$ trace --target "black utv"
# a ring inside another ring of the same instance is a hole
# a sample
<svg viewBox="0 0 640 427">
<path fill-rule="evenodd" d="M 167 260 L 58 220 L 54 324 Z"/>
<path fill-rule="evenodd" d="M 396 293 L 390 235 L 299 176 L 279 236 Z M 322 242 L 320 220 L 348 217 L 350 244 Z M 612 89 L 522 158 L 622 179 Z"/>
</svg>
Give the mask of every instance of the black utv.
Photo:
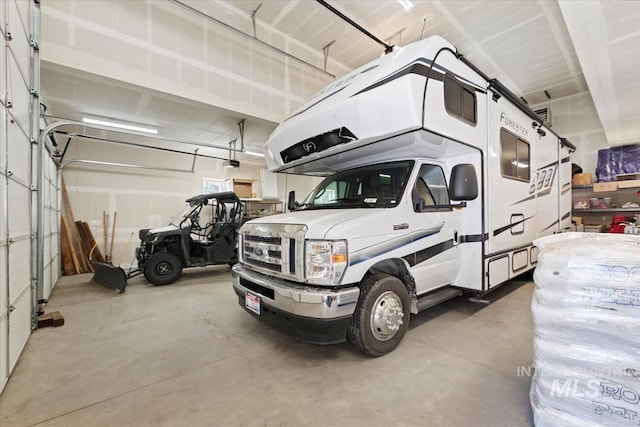
<svg viewBox="0 0 640 427">
<path fill-rule="evenodd" d="M 159 228 L 139 230 L 140 245 L 136 250 L 138 268 L 125 273 L 120 267 L 109 264 L 94 262 L 95 272 L 93 282 L 114 290 L 124 291 L 127 278 L 142 274 L 153 285 L 167 285 L 176 281 L 181 275 L 183 268 L 223 264 L 232 265 L 237 262 L 237 233 L 243 222 L 242 203 L 234 192 L 224 192 L 199 195 L 186 200 L 187 206 L 172 218 L 168 226 Z"/>
</svg>

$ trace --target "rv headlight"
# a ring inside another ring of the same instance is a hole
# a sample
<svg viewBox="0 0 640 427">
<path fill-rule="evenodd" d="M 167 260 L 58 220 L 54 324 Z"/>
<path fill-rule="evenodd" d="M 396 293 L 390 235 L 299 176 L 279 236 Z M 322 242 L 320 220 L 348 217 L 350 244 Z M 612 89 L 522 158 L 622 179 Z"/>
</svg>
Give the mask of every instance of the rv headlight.
<svg viewBox="0 0 640 427">
<path fill-rule="evenodd" d="M 308 283 L 323 285 L 335 285 L 339 283 L 346 268 L 348 263 L 347 248 L 347 243 L 343 240 L 337 241 L 307 240 L 305 244 L 306 263 L 306 278 Z"/>
</svg>

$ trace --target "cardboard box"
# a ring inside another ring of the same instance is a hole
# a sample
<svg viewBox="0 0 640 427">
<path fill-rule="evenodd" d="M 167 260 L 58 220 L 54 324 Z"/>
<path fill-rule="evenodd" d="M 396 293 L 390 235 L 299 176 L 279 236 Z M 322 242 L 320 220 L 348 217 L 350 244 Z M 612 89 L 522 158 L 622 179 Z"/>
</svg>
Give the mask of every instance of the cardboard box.
<svg viewBox="0 0 640 427">
<path fill-rule="evenodd" d="M 233 192 L 240 198 L 253 198 L 253 184 L 254 180 L 233 178 Z"/>
<path fill-rule="evenodd" d="M 593 191 L 596 192 L 603 192 L 616 191 L 618 188 L 618 182 L 603 182 L 601 183 L 595 183 L 593 186 Z"/>
<path fill-rule="evenodd" d="M 572 222 L 578 225 L 584 224 L 583 223 L 583 218 L 581 217 L 576 216 L 572 216 L 571 219 Z"/>
<path fill-rule="evenodd" d="M 572 181 L 573 185 L 588 185 L 592 183 L 591 178 L 591 174 L 589 173 L 582 173 L 578 174 L 574 174 L 572 178 Z"/>
<path fill-rule="evenodd" d="M 640 179 L 636 179 L 638 180 L 629 180 L 619 181 L 617 182 L 619 190 L 620 189 L 627 188 L 640 187 Z"/>
</svg>

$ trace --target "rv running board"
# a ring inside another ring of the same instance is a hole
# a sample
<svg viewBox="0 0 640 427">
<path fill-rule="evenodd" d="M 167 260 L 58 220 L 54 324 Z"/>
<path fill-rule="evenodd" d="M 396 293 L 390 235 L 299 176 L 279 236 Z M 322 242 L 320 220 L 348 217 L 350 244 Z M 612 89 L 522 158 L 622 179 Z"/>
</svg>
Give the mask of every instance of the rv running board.
<svg viewBox="0 0 640 427">
<path fill-rule="evenodd" d="M 433 292 L 420 297 L 418 299 L 417 303 L 419 312 L 423 310 L 434 306 L 452 298 L 462 295 L 463 291 L 458 289 L 452 288 L 442 288 L 444 289 L 437 290 Z"/>
</svg>

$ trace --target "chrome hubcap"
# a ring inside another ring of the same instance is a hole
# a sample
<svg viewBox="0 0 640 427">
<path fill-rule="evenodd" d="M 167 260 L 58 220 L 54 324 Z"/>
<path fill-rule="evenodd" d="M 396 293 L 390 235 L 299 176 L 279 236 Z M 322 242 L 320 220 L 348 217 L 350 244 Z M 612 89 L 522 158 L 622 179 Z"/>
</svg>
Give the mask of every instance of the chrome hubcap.
<svg viewBox="0 0 640 427">
<path fill-rule="evenodd" d="M 371 330 L 375 338 L 381 341 L 387 341 L 393 338 L 403 323 L 404 316 L 402 302 L 397 294 L 391 291 L 386 291 L 379 296 L 376 300 L 373 307 L 370 320 Z"/>
</svg>

